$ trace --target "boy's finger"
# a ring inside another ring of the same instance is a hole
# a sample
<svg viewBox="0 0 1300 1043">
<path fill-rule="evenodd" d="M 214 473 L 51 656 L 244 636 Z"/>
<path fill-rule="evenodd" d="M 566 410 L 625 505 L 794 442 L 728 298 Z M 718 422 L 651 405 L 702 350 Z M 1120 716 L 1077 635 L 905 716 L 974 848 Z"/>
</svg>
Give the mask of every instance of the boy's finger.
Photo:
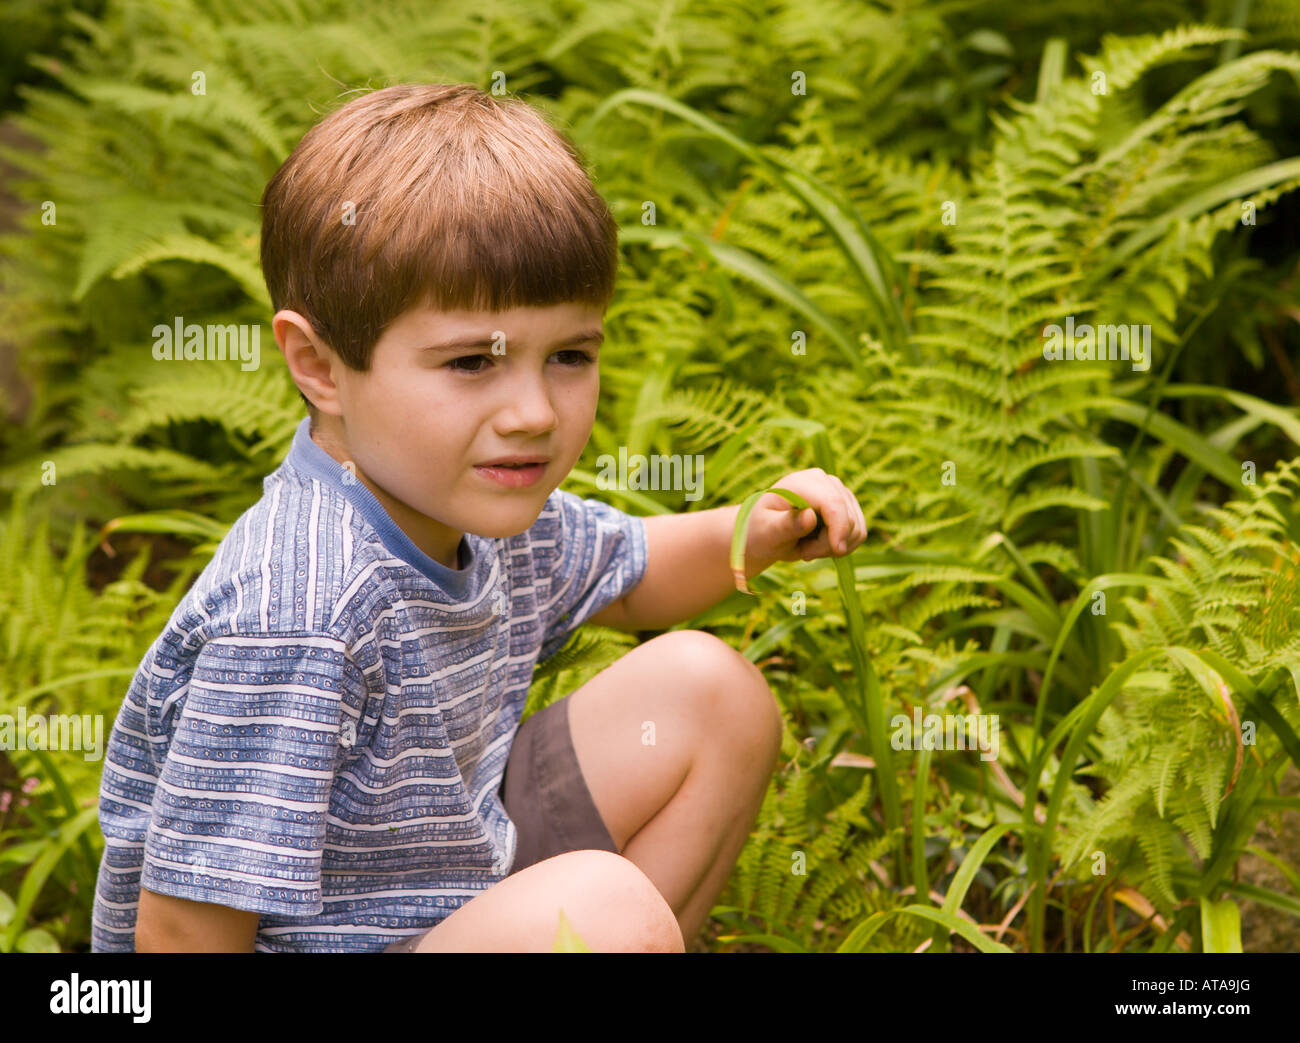
<svg viewBox="0 0 1300 1043">
<path fill-rule="evenodd" d="M 850 522 L 850 549 L 854 548 L 859 545 L 865 540 L 867 528 L 864 514 L 853 492 L 841 480 L 837 480 L 845 496 Z"/>
<path fill-rule="evenodd" d="M 814 531 L 819 521 L 817 513 L 813 508 L 795 509 L 790 512 L 795 530 L 801 535 L 806 535 Z"/>
<path fill-rule="evenodd" d="M 846 554 L 853 535 L 854 520 L 847 493 L 836 479 L 837 486 L 834 490 L 835 495 L 829 498 L 823 510 L 828 519 L 828 552 L 837 555 Z"/>
<path fill-rule="evenodd" d="M 866 536 L 866 528 L 865 517 L 859 503 L 851 491 L 845 486 L 844 488 L 848 503 L 849 511 L 849 516 L 851 520 L 850 549 L 854 548 L 862 543 Z"/>
<path fill-rule="evenodd" d="M 821 529 L 815 532 L 819 539 L 819 546 L 825 548 L 820 557 L 830 553 L 839 540 L 844 522 L 844 505 L 838 498 L 822 494 L 816 504 L 823 523 Z"/>
<path fill-rule="evenodd" d="M 834 543 L 836 552 L 841 555 L 846 554 L 854 545 L 857 533 L 857 519 L 854 502 L 846 487 L 837 479 L 840 489 L 844 512 L 843 525 L 836 535 Z"/>
<path fill-rule="evenodd" d="M 823 505 L 819 504 L 806 509 L 793 511 L 792 514 L 795 518 L 795 530 L 799 537 L 798 542 L 804 544 L 810 543 L 814 539 L 822 537 L 827 531 L 827 517 Z"/>
<path fill-rule="evenodd" d="M 799 547 L 801 560 L 813 560 L 831 555 L 831 550 L 829 542 L 828 530 L 824 529 L 814 537 L 807 537 L 805 546 Z"/>
</svg>

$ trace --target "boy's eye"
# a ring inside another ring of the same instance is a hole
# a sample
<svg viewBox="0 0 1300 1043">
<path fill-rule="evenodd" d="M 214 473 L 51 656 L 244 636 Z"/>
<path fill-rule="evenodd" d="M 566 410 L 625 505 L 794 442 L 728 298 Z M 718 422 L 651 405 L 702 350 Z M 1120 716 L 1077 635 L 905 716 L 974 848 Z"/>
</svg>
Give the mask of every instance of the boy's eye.
<svg viewBox="0 0 1300 1043">
<path fill-rule="evenodd" d="M 590 364 L 593 360 L 592 356 L 587 352 L 577 349 L 567 349 L 556 353 L 553 357 L 562 359 L 562 364 L 575 367 Z"/>
<path fill-rule="evenodd" d="M 475 373 L 482 371 L 482 366 L 471 364 L 483 362 L 491 362 L 487 355 L 478 355 L 464 356 L 454 359 L 448 363 L 448 367 L 462 372 Z"/>
</svg>

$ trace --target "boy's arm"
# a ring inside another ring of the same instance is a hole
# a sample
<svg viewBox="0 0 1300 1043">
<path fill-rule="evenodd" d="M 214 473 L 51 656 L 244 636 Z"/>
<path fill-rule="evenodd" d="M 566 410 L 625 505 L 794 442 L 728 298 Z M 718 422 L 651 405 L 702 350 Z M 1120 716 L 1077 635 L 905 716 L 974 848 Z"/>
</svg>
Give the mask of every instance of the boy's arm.
<svg viewBox="0 0 1300 1043">
<path fill-rule="evenodd" d="M 137 951 L 252 951 L 260 915 L 316 916 L 324 909 L 320 871 L 333 785 L 343 760 L 343 725 L 354 718 L 366 682 L 343 639 L 323 631 L 280 632 L 268 631 L 209 637 L 195 655 L 185 698 L 176 712 L 170 743 L 160 768 L 145 840 L 136 928 Z M 286 804 L 302 814 L 287 816 L 281 810 Z"/>
<path fill-rule="evenodd" d="M 590 617 L 590 622 L 623 630 L 660 630 L 691 618 L 718 603 L 735 587 L 729 560 L 731 539 L 739 508 L 731 506 L 678 515 L 659 515 L 644 518 L 647 547 L 647 566 L 642 580 L 629 593 Z M 861 544 L 866 534 L 865 518 L 856 500 L 839 479 L 815 468 L 790 474 L 774 484 L 799 494 L 810 506 L 810 510 L 795 510 L 777 493 L 761 497 L 751 518 L 746 555 L 746 575 L 751 579 L 778 560 L 806 560 L 847 554 Z M 826 524 L 813 535 L 819 514 Z"/>
<path fill-rule="evenodd" d="M 140 888 L 135 934 L 135 949 L 137 953 L 207 953 L 251 953 L 255 951 L 255 940 L 260 914 L 211 903 L 188 900 L 159 894 Z"/>
</svg>

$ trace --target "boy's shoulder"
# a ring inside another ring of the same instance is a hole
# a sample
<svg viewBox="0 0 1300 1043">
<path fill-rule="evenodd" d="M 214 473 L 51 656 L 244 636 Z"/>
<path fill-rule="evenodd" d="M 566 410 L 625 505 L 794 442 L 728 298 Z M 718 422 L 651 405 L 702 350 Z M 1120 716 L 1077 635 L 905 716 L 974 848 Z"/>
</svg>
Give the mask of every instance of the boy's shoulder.
<svg viewBox="0 0 1300 1043">
<path fill-rule="evenodd" d="M 209 640 L 224 637 L 288 634 L 322 634 L 350 640 L 356 615 L 382 611 L 391 598 L 386 570 L 381 566 L 387 555 L 372 529 L 337 488 L 283 466 L 263 479 L 263 495 L 237 518 L 173 613 L 171 622 L 176 629 Z"/>
</svg>

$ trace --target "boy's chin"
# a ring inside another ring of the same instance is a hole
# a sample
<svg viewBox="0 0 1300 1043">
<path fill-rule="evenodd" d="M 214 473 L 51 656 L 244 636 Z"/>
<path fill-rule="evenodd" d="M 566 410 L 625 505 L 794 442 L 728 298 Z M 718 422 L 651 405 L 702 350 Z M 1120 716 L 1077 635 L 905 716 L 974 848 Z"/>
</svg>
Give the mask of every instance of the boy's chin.
<svg viewBox="0 0 1300 1043">
<path fill-rule="evenodd" d="M 534 508 L 520 507 L 507 511 L 493 512 L 484 516 L 472 527 L 465 530 L 483 538 L 507 538 L 519 535 L 527 531 L 537 520 L 544 505 L 544 501 Z"/>
</svg>

